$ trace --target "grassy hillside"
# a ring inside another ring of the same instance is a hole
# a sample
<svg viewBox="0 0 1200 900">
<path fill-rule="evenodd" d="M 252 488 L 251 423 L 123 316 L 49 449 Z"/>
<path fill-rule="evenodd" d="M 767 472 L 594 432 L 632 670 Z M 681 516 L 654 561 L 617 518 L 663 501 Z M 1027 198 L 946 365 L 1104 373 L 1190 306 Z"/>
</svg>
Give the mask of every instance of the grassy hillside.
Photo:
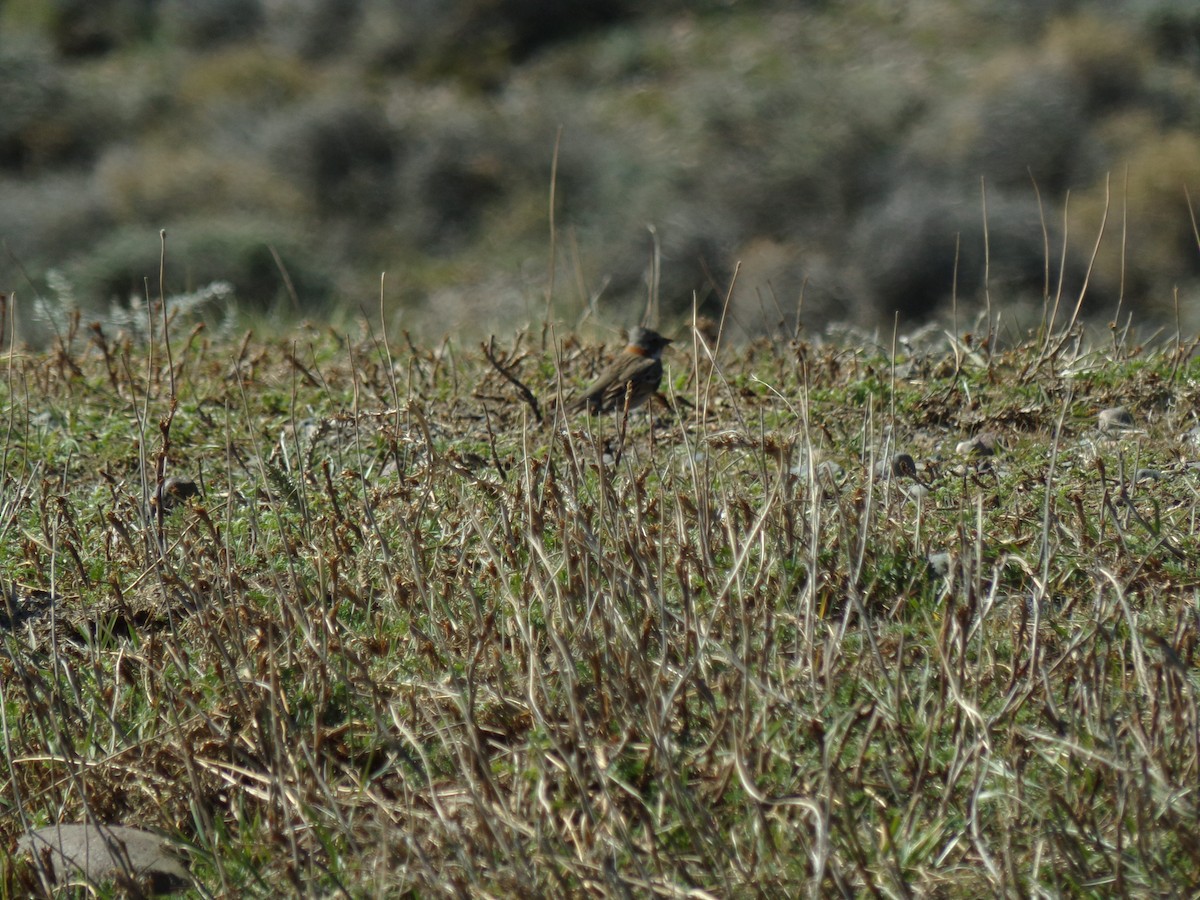
<svg viewBox="0 0 1200 900">
<path fill-rule="evenodd" d="M 67 333 L 45 354 L 13 349 L 4 356 L 0 568 L 4 573 L 0 847 L 31 826 L 87 818 L 162 830 L 183 846 L 202 895 L 471 896 L 1088 896 L 1189 894 L 1200 882 L 1194 787 L 1200 771 L 1197 689 L 1197 361 L 1178 339 L 1142 350 L 1116 334 L 1092 345 L 1060 327 L 1003 352 L 985 339 L 932 330 L 891 346 L 784 335 L 731 351 L 682 327 L 653 413 L 563 421 L 554 400 L 583 386 L 612 351 L 560 333 L 516 333 L 494 343 L 495 362 L 530 390 L 531 404 L 475 344 L 419 345 L 401 335 L 302 328 L 282 338 L 217 338 L 178 321 L 145 343 L 101 331 Z M 6 896 L 25 895 L 34 876 L 6 858 L 0 876 Z M 163 477 L 194 480 L 200 494 L 157 503 Z M 1099 410 L 1128 408 L 1130 426 Z"/>
</svg>

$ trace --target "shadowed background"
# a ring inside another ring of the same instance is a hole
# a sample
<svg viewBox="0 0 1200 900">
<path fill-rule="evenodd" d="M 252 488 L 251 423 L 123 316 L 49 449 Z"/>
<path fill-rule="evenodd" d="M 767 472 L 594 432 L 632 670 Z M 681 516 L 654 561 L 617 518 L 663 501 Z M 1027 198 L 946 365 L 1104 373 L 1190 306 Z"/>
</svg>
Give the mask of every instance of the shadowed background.
<svg viewBox="0 0 1200 900">
<path fill-rule="evenodd" d="M 551 165 L 559 127 L 553 313 L 573 325 L 591 311 L 606 326 L 629 322 L 656 290 L 664 317 L 718 308 L 739 260 L 732 321 L 743 335 L 785 326 L 845 320 L 873 327 L 944 312 L 953 290 L 966 317 L 983 306 L 985 260 L 992 307 L 1039 311 L 1060 282 L 1077 292 L 1108 205 L 1108 222 L 1088 291 L 1087 310 L 1107 320 L 1120 309 L 1174 323 L 1177 295 L 1186 328 L 1200 323 L 1192 313 L 1200 262 L 1185 192 L 1200 176 L 1200 7 L 1186 0 L 997 3 L 952 0 L 818 2 L 609 0 L 577 5 L 537 0 L 10 0 L 0 4 L 0 289 L 99 312 L 157 290 L 160 227 L 168 230 L 167 294 L 194 292 L 227 281 L 237 306 L 262 311 L 378 310 L 380 271 L 388 271 L 388 320 L 425 334 L 479 333 L 542 318 L 549 279 Z"/>
</svg>

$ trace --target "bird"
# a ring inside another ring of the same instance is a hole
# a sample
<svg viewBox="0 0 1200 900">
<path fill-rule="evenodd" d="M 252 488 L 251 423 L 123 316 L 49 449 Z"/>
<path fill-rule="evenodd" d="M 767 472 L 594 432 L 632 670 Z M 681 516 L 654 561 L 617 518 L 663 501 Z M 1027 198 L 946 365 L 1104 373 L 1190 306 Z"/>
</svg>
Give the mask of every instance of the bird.
<svg viewBox="0 0 1200 900">
<path fill-rule="evenodd" d="M 172 512 L 188 499 L 200 495 L 200 489 L 194 481 L 187 478 L 174 476 L 165 479 L 150 500 L 152 510 L 157 512 L 160 506 L 165 516 Z"/>
<path fill-rule="evenodd" d="M 875 475 L 877 479 L 886 480 L 892 478 L 900 478 L 907 477 L 920 480 L 915 461 L 909 453 L 898 452 L 889 459 L 882 459 L 877 462 L 875 468 Z"/>
<path fill-rule="evenodd" d="M 620 354 L 585 392 L 570 403 L 568 409 L 572 414 L 586 409 L 591 414 L 601 414 L 616 410 L 634 409 L 644 403 L 657 392 L 663 373 L 662 352 L 673 341 L 650 329 L 635 327 L 629 331 L 627 344 Z"/>
</svg>

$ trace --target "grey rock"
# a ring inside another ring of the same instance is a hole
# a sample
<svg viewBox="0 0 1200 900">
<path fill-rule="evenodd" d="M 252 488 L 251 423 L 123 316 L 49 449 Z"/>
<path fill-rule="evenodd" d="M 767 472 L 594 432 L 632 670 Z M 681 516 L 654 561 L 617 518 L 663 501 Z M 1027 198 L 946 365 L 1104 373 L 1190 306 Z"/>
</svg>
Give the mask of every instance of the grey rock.
<svg viewBox="0 0 1200 900">
<path fill-rule="evenodd" d="M 189 873 L 164 839 L 156 834 L 132 827 L 67 823 L 33 830 L 19 839 L 17 845 L 18 853 L 31 854 L 36 865 L 45 865 L 51 881 L 59 884 L 82 877 L 93 883 L 112 881 L 154 894 L 175 891 L 193 884 Z"/>
<path fill-rule="evenodd" d="M 1118 434 L 1135 430 L 1135 423 L 1132 415 L 1126 407 L 1120 406 L 1101 410 L 1098 414 L 1098 426 L 1101 431 L 1107 434 Z"/>
<path fill-rule="evenodd" d="M 947 577 L 950 571 L 951 557 L 949 552 L 945 551 L 931 552 L 927 557 L 927 561 L 931 572 L 938 577 Z"/>
<path fill-rule="evenodd" d="M 1003 449 L 998 437 L 992 432 L 984 432 L 972 438 L 959 442 L 956 446 L 956 454 L 981 457 L 993 456 L 998 450 Z"/>
<path fill-rule="evenodd" d="M 930 487 L 923 482 L 917 481 L 916 483 L 906 486 L 902 486 L 901 489 L 906 496 L 914 500 L 920 500 L 929 497 L 932 493 Z"/>
</svg>

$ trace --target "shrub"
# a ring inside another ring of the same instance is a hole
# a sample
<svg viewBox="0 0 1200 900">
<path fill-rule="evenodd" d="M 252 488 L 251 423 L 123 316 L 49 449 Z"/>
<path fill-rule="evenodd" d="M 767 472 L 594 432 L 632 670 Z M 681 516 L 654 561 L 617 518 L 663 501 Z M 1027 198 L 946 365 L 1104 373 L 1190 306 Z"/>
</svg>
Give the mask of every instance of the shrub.
<svg viewBox="0 0 1200 900">
<path fill-rule="evenodd" d="M 29 32 L 5 33 L 0 46 L 0 95 L 3 99 L 3 113 L 0 117 L 0 167 L 11 169 L 26 169 L 36 167 L 52 159 L 60 151 L 61 135 L 54 113 L 61 106 L 66 91 L 61 75 L 54 62 L 51 48 L 40 38 Z"/>
<path fill-rule="evenodd" d="M 238 301 L 246 306 L 262 308 L 280 304 L 291 306 L 290 291 L 273 254 L 278 254 L 299 301 L 304 307 L 319 307 L 330 300 L 331 283 L 316 255 L 295 235 L 277 225 L 243 220 L 212 220 L 195 223 L 182 223 L 169 229 L 166 262 L 166 293 L 190 292 L 206 284 L 224 280 L 232 284 Z M 156 297 L 161 244 L 157 230 L 140 227 L 123 228 L 69 264 L 65 273 L 69 282 L 73 284 L 84 306 L 127 300 L 130 296 L 145 297 L 148 287 L 151 297 Z"/>
<path fill-rule="evenodd" d="M 323 97 L 279 116 L 268 127 L 263 140 L 274 163 L 311 202 L 320 216 L 375 216 L 387 211 L 393 202 L 395 169 L 402 146 L 380 110 L 368 104 L 341 97 Z"/>
<path fill-rule="evenodd" d="M 153 10 L 156 0 L 17 0 L 4 5 L 5 26 L 11 23 L 36 29 L 47 35 L 59 53 L 66 57 L 80 57 L 104 54 L 146 39 L 153 29 Z"/>
<path fill-rule="evenodd" d="M 161 0 L 159 7 L 160 25 L 163 32 L 170 40 L 189 48 L 206 49 L 222 44 L 250 39 L 256 36 L 263 22 L 262 8 L 258 0 Z"/>
<path fill-rule="evenodd" d="M 267 5 L 264 11 L 264 34 L 271 43 L 306 61 L 325 59 L 346 51 L 362 20 L 362 0 L 292 0 L 286 3 Z"/>
<path fill-rule="evenodd" d="M 1162 132 L 1146 116 L 1134 115 L 1112 123 L 1104 133 L 1111 143 L 1114 156 L 1109 192 L 1109 225 L 1096 269 L 1107 282 L 1116 285 L 1122 276 L 1121 265 L 1124 259 L 1126 293 L 1146 307 L 1170 314 L 1173 303 L 1173 289 L 1200 278 L 1200 257 L 1187 206 L 1187 191 L 1191 194 L 1193 207 L 1200 218 L 1200 139 L 1188 132 L 1177 130 Z M 1077 195 L 1072 202 L 1074 231 L 1095 230 L 1103 214 L 1106 195 L 1103 182 Z M 1122 255 L 1122 236 L 1126 244 Z"/>
<path fill-rule="evenodd" d="M 186 113 L 199 117 L 210 127 L 212 123 L 228 127 L 241 134 L 252 133 L 263 125 L 263 115 L 275 113 L 284 106 L 306 101 L 320 84 L 319 75 L 305 62 L 278 52 L 267 52 L 259 46 L 241 45 L 207 53 L 189 64 L 180 74 L 174 98 Z"/>
<path fill-rule="evenodd" d="M 441 256 L 457 252 L 476 239 L 493 244 L 503 228 L 503 243 L 527 236 L 528 209 L 538 208 L 534 225 L 543 248 L 546 231 L 546 198 L 555 131 L 532 114 L 514 127 L 514 117 L 477 98 L 447 89 L 428 94 L 409 82 L 394 91 L 387 112 L 403 149 L 397 158 L 395 191 L 398 201 L 388 214 L 389 231 L 420 251 Z"/>
<path fill-rule="evenodd" d="M 0 218 L 0 243 L 6 251 L 0 255 L 0 281 L 7 290 L 20 283 L 20 273 L 12 263 L 14 259 L 27 271 L 34 272 L 58 264 L 77 247 L 87 245 L 115 225 L 104 194 L 86 173 L 62 173 L 35 179 L 29 179 L 11 176 L 0 179 L 0 193 L 4 198 L 4 213 Z"/>
<path fill-rule="evenodd" d="M 1088 133 L 1087 98 L 1080 80 L 1054 67 L 1033 65 L 1023 55 L 1002 61 L 990 72 L 969 102 L 974 109 L 974 139 L 961 163 L 962 173 L 974 177 L 985 176 L 990 183 L 1002 186 L 1028 187 L 1031 173 L 1044 190 L 1056 193 L 1068 189 L 1077 176 L 1081 155 Z"/>
<path fill-rule="evenodd" d="M 58 271 L 50 270 L 46 276 L 47 292 L 36 297 L 29 306 L 29 313 L 19 320 L 22 341 L 33 346 L 46 346 L 52 337 L 79 336 L 75 326 L 77 317 L 88 324 L 97 323 L 110 337 L 119 332 L 143 342 L 161 331 L 161 321 L 155 308 L 148 308 L 145 297 L 133 296 L 123 300 L 113 300 L 106 310 L 101 307 L 82 309 L 78 304 L 73 285 Z M 184 294 L 165 295 L 165 314 L 172 328 L 184 329 L 201 320 L 210 325 L 213 336 L 228 337 L 238 318 L 233 293 L 233 286 L 227 282 L 214 282 Z M 159 297 L 150 298 L 156 305 Z"/>
<path fill-rule="evenodd" d="M 96 167 L 96 182 L 105 192 L 114 215 L 122 221 L 164 223 L 178 220 L 181 215 L 195 216 L 210 212 L 215 214 L 243 209 L 289 217 L 304 210 L 305 199 L 275 172 L 254 158 L 244 159 L 238 154 L 219 155 L 202 146 L 177 146 L 163 142 L 140 147 L 116 147 L 107 152 Z"/>
<path fill-rule="evenodd" d="M 960 303 L 973 303 L 983 297 L 985 262 L 992 296 L 1010 302 L 1019 295 L 1039 299 L 1056 289 L 1060 251 L 1054 222 L 1049 220 L 1051 261 L 1047 271 L 1038 206 L 1032 195 L 1027 199 L 991 190 L 987 199 L 988 227 L 985 245 L 981 197 L 977 194 L 957 193 L 946 187 L 915 183 L 896 189 L 874 214 L 865 215 L 856 228 L 851 243 L 850 258 L 860 262 L 862 275 L 877 321 L 889 321 L 894 311 L 906 319 L 926 317 L 951 298 L 956 286 Z M 1080 282 L 1079 265 L 1073 255 L 1068 262 L 1067 288 L 1076 288 Z"/>
<path fill-rule="evenodd" d="M 1074 79 L 1083 91 L 1085 105 L 1090 115 L 1097 115 L 1137 100 L 1143 89 L 1143 79 L 1149 64 L 1148 54 L 1134 31 L 1110 18 L 1102 19 L 1096 16 L 1079 14 L 1057 19 L 1050 23 L 1042 43 L 1043 52 L 1049 63 Z"/>
<path fill-rule="evenodd" d="M 1149 36 L 1157 53 L 1195 66 L 1200 60 L 1200 8 L 1191 0 L 1144 0 L 1137 9 L 1144 30 Z"/>
</svg>

